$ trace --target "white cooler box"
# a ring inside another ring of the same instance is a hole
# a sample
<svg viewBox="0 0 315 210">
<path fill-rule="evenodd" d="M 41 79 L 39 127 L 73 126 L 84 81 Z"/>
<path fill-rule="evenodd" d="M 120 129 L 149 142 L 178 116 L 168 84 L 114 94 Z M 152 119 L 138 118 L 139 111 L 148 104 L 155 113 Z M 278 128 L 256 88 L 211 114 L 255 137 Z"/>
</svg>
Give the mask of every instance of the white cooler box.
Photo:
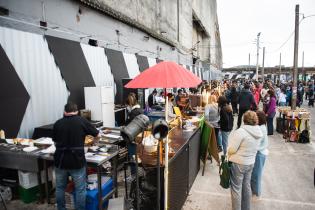
<svg viewBox="0 0 315 210">
<path fill-rule="evenodd" d="M 19 185 L 24 188 L 27 189 L 37 186 L 39 184 L 38 182 L 37 173 L 27 172 L 18 170 L 19 181 Z M 51 181 L 52 181 L 52 174 L 53 168 L 51 167 L 49 168 L 48 169 L 48 180 Z M 41 182 L 44 183 L 45 183 L 45 175 L 44 171 L 41 171 Z"/>
</svg>

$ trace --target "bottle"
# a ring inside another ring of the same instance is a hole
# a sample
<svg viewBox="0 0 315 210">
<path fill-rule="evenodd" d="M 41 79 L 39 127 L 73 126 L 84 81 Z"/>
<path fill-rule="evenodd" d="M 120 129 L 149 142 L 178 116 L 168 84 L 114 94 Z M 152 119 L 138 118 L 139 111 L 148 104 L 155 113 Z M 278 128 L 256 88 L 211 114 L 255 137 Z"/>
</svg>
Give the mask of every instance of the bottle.
<svg viewBox="0 0 315 210">
<path fill-rule="evenodd" d="M 5 139 L 5 134 L 4 130 L 0 130 L 0 139 Z"/>
<path fill-rule="evenodd" d="M 181 117 L 178 118 L 179 123 L 179 127 L 182 128 L 183 127 L 183 123 Z"/>
</svg>

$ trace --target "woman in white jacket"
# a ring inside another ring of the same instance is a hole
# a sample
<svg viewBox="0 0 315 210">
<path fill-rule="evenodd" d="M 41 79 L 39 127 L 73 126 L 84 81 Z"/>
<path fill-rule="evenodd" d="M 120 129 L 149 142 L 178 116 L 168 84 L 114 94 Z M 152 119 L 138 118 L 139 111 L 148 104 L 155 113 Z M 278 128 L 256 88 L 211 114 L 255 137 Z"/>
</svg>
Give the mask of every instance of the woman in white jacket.
<svg viewBox="0 0 315 210">
<path fill-rule="evenodd" d="M 231 183 L 232 210 L 250 210 L 250 202 L 252 194 L 251 191 L 251 183 L 250 185 L 252 171 L 254 166 L 257 149 L 263 135 L 260 128 L 257 124 L 258 124 L 258 118 L 255 112 L 251 111 L 247 111 L 243 116 L 244 125 L 235 131 L 230 134 L 228 142 L 228 160 L 232 162 L 231 167 L 231 175 L 230 179 Z"/>
</svg>

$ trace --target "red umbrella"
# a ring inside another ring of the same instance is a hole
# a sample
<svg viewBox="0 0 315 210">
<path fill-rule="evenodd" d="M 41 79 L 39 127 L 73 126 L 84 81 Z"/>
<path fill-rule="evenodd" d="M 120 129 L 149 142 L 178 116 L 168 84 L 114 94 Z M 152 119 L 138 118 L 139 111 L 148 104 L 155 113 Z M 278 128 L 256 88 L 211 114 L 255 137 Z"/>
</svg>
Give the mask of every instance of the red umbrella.
<svg viewBox="0 0 315 210">
<path fill-rule="evenodd" d="M 174 88 L 178 87 L 179 88 L 183 88 L 196 87 L 202 82 L 201 79 L 196 76 L 188 70 L 174 62 L 167 61 L 163 61 L 147 69 L 124 86 L 127 88 Z"/>
</svg>

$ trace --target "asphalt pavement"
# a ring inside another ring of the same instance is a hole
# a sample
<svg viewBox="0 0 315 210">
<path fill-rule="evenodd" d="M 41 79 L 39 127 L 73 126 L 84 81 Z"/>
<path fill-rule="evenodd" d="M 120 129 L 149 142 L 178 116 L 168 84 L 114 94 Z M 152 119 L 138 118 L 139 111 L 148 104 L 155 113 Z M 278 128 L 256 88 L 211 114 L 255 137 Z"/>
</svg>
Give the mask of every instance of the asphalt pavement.
<svg viewBox="0 0 315 210">
<path fill-rule="evenodd" d="M 311 127 L 314 131 L 311 135 L 311 143 L 307 144 L 291 143 L 287 142 L 282 138 L 282 134 L 275 132 L 273 136 L 269 136 L 269 154 L 267 157 L 265 167 L 263 172 L 262 191 L 262 195 L 260 200 L 252 200 L 252 210 L 315 210 L 315 194 L 314 179 L 315 157 L 315 109 L 303 106 L 311 111 Z M 231 210 L 231 202 L 230 189 L 223 189 L 219 184 L 219 169 L 217 163 L 208 161 L 206 165 L 205 173 L 202 177 L 200 171 L 191 189 L 183 210 Z"/>
</svg>

